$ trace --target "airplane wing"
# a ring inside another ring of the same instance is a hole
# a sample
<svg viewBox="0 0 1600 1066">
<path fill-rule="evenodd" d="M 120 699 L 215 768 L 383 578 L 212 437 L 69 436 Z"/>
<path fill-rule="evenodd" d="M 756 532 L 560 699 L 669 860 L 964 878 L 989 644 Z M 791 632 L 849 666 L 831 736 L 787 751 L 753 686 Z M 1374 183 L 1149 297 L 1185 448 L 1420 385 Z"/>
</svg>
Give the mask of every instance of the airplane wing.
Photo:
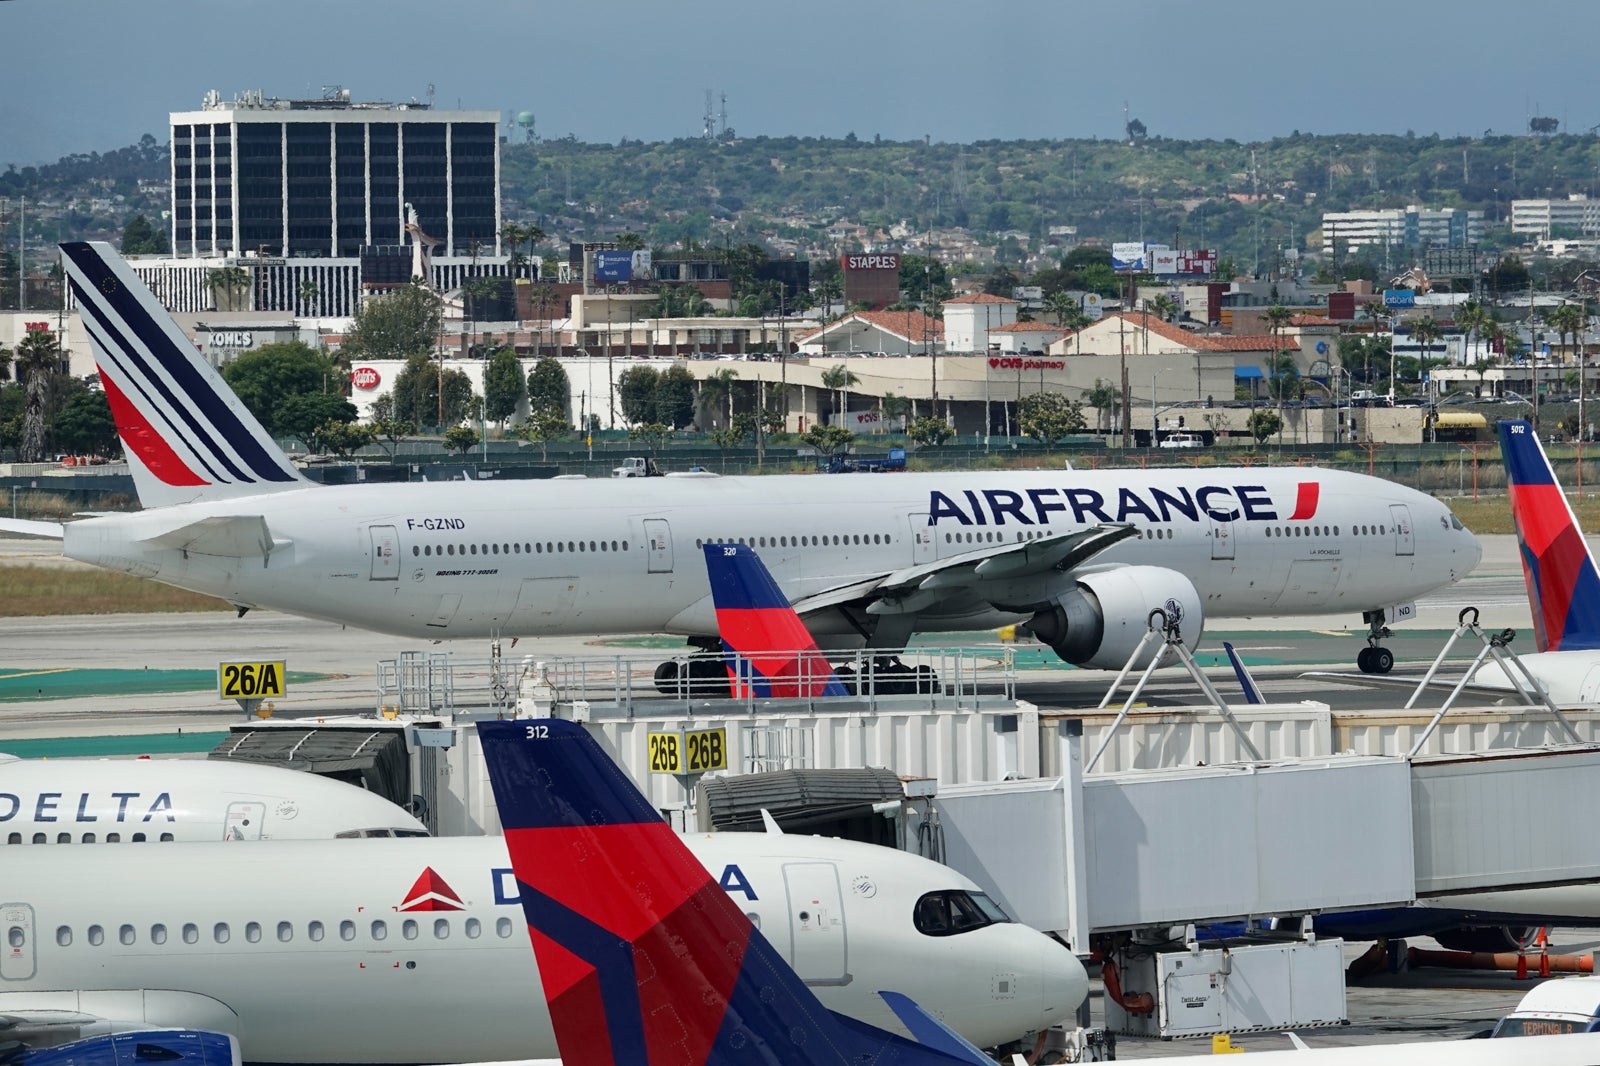
<svg viewBox="0 0 1600 1066">
<path fill-rule="evenodd" d="M 1030 541 L 993 544 L 951 557 L 913 566 L 820 592 L 796 601 L 792 607 L 803 618 L 831 608 L 852 606 L 866 609 L 869 614 L 911 612 L 931 609 L 940 602 L 969 593 L 972 586 L 987 580 L 1019 578 L 1053 572 L 1063 573 L 1078 568 L 1113 545 L 1138 533 L 1133 525 L 1108 524 Z"/>
<path fill-rule="evenodd" d="M 197 554 L 233 558 L 265 557 L 275 550 L 288 546 L 289 540 L 274 539 L 262 515 L 241 515 L 237 516 L 213 516 L 175 528 L 146 539 L 145 543 L 158 547 L 181 550 Z"/>
<path fill-rule="evenodd" d="M 1392 688 L 1413 691 L 1422 683 L 1423 677 L 1419 675 L 1386 675 L 1331 671 L 1310 671 L 1297 675 L 1303 679 L 1319 679 L 1379 688 Z M 1516 694 L 1507 688 L 1469 683 L 1463 687 L 1463 692 L 1489 696 L 1504 697 Z M 1449 692 L 1461 681 L 1459 676 L 1446 677 L 1436 676 L 1428 684 L 1429 688 Z"/>
<path fill-rule="evenodd" d="M 60 523 L 0 518 L 0 533 L 9 533 L 58 539 L 63 539 L 63 527 Z"/>
</svg>

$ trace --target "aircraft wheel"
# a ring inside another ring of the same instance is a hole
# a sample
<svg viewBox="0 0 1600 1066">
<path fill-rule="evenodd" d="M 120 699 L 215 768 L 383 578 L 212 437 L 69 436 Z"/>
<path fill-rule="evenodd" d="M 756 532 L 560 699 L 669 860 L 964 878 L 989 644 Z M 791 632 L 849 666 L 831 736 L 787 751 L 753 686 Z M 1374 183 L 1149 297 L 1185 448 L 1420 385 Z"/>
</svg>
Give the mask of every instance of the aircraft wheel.
<svg viewBox="0 0 1600 1066">
<path fill-rule="evenodd" d="M 1374 672 L 1373 663 L 1373 652 L 1375 650 L 1371 647 L 1364 647 L 1358 653 L 1356 664 L 1361 672 L 1369 674 Z"/>
<path fill-rule="evenodd" d="M 1371 658 L 1372 668 L 1371 672 L 1378 674 L 1387 674 L 1392 670 L 1394 663 L 1394 656 L 1389 649 L 1381 647 L 1373 648 Z"/>
<path fill-rule="evenodd" d="M 656 687 L 663 695 L 672 696 L 678 695 L 680 687 L 679 678 L 679 664 L 675 661 L 670 660 L 658 664 L 654 672 L 654 680 Z"/>
<path fill-rule="evenodd" d="M 1527 926 L 1502 926 L 1498 927 L 1460 927 L 1435 934 L 1435 938 L 1441 946 L 1448 950 L 1492 953 L 1513 952 L 1531 947 L 1536 940 L 1539 927 Z"/>
</svg>

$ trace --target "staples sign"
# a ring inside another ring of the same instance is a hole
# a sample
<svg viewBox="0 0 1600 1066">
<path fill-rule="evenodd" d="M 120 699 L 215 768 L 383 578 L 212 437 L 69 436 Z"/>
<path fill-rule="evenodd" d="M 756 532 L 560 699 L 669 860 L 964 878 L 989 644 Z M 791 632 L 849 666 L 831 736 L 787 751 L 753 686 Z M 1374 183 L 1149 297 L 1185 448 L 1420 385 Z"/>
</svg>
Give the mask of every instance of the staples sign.
<svg viewBox="0 0 1600 1066">
<path fill-rule="evenodd" d="M 866 254 L 846 255 L 841 257 L 841 267 L 847 271 L 872 270 L 899 270 L 899 257 L 897 253 L 886 254 Z"/>
<path fill-rule="evenodd" d="M 356 367 L 351 372 L 351 380 L 354 387 L 364 389 L 374 389 L 381 383 L 381 375 L 372 367 Z"/>
</svg>

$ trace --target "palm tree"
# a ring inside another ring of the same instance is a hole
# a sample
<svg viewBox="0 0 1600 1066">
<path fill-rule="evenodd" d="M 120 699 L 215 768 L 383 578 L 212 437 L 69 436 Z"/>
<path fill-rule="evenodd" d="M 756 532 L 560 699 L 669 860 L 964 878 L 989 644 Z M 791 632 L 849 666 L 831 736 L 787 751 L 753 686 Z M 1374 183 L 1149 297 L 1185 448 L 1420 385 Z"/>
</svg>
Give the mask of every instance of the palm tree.
<svg viewBox="0 0 1600 1066">
<path fill-rule="evenodd" d="M 886 391 L 879 401 L 880 418 L 886 431 L 892 422 L 906 415 L 910 411 L 911 402 L 909 398 Z"/>
<path fill-rule="evenodd" d="M 304 278 L 298 287 L 298 294 L 303 314 L 309 315 L 313 312 L 308 310 L 317 297 L 319 290 L 317 283 L 309 278 Z"/>
<path fill-rule="evenodd" d="M 1067 316 L 1074 310 L 1078 310 L 1078 301 L 1063 289 L 1052 293 L 1045 299 L 1044 306 L 1045 310 L 1055 316 L 1059 327 L 1067 329 L 1066 322 Z"/>
<path fill-rule="evenodd" d="M 515 251 L 522 242 L 527 239 L 525 227 L 515 222 L 505 222 L 501 230 L 501 237 L 509 249 Z"/>
<path fill-rule="evenodd" d="M 825 320 L 831 310 L 832 304 L 842 296 L 842 281 L 838 277 L 830 276 L 819 280 L 816 287 L 816 295 L 818 300 L 823 306 Z"/>
<path fill-rule="evenodd" d="M 2 345 L 0 345 L 0 381 L 6 380 L 10 375 L 10 370 L 13 359 L 13 352 Z"/>
<path fill-rule="evenodd" d="M 849 388 L 858 383 L 860 379 L 842 364 L 824 370 L 821 376 L 821 380 L 824 387 L 835 391 L 838 403 L 835 413 L 840 414 L 847 412 L 848 394 Z"/>
<path fill-rule="evenodd" d="M 62 354 L 55 335 L 49 332 L 30 332 L 17 346 L 14 358 L 15 374 L 25 390 L 23 431 L 17 454 L 21 462 L 42 462 L 46 451 L 46 407 L 52 376 L 61 372 Z"/>
<path fill-rule="evenodd" d="M 1280 448 L 1282 443 L 1283 411 L 1285 401 L 1303 398 L 1305 386 L 1298 372 L 1292 353 L 1285 350 L 1278 350 L 1273 353 L 1267 384 L 1274 399 L 1279 420 L 1279 442 Z"/>
<path fill-rule="evenodd" d="M 221 304 L 219 297 L 226 296 L 228 305 L 227 310 L 240 310 L 237 306 L 240 295 L 249 289 L 251 282 L 251 275 L 245 268 L 235 265 L 211 269 L 207 274 L 206 283 L 213 293 L 214 300 Z M 225 309 L 219 306 L 218 310 Z"/>
<path fill-rule="evenodd" d="M 1164 322 L 1170 322 L 1178 309 L 1177 302 L 1170 295 L 1163 293 L 1151 299 L 1148 303 L 1147 308 Z"/>
<path fill-rule="evenodd" d="M 1067 312 L 1063 326 L 1072 332 L 1074 341 L 1075 354 L 1081 354 L 1081 332 L 1094 321 L 1089 315 L 1074 303 L 1072 309 Z"/>
<path fill-rule="evenodd" d="M 1084 393 L 1084 402 L 1097 411 L 1097 430 L 1102 432 L 1106 431 L 1106 413 L 1118 405 L 1119 401 L 1118 391 L 1113 385 L 1100 379 L 1096 379 L 1093 387 Z"/>
<path fill-rule="evenodd" d="M 721 428 L 731 428 L 733 421 L 733 383 L 738 377 L 738 370 L 731 368 L 723 368 L 714 371 L 701 381 L 698 399 L 703 412 L 708 415 L 715 415 L 720 419 L 725 408 L 726 418 Z M 706 423 L 714 420 L 708 417 Z"/>
<path fill-rule="evenodd" d="M 1429 315 L 1414 320 L 1411 324 L 1411 333 L 1421 347 L 1418 363 L 1419 385 L 1421 376 L 1429 365 L 1428 349 L 1442 334 L 1442 329 L 1436 320 Z"/>
</svg>

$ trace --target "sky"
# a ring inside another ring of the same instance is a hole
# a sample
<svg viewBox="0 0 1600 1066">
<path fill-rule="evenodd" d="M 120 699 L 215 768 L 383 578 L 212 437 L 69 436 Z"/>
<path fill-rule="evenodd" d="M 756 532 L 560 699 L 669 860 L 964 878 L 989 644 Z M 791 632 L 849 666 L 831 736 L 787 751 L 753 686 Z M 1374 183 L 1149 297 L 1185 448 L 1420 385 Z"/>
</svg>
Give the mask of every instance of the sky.
<svg viewBox="0 0 1600 1066">
<path fill-rule="evenodd" d="M 613 0 L 609 3 L 478 0 L 0 0 L 0 38 L 9 44 L 0 72 L 0 165 L 50 162 L 67 153 L 115 149 L 149 133 L 166 142 L 169 111 L 196 109 L 209 88 L 228 99 L 249 88 L 277 97 L 316 97 L 325 85 L 343 85 L 359 100 L 425 100 L 432 85 L 437 106 L 534 113 L 541 138 L 664 140 L 700 134 L 707 88 L 727 96 L 728 124 L 740 135 L 859 136 L 944 141 L 1119 136 L 1125 107 L 1156 136 L 1254 141 L 1292 133 L 1437 133 L 1444 136 L 1523 132 L 1535 112 L 1563 120 L 1572 133 L 1600 124 L 1594 53 L 1600 42 L 1600 4 L 1589 0 L 1459 0 L 1423 6 L 1363 0 L 1316 4 L 1298 0 L 1144 0 L 1090 4 L 1074 0 L 670 0 Z"/>
</svg>

